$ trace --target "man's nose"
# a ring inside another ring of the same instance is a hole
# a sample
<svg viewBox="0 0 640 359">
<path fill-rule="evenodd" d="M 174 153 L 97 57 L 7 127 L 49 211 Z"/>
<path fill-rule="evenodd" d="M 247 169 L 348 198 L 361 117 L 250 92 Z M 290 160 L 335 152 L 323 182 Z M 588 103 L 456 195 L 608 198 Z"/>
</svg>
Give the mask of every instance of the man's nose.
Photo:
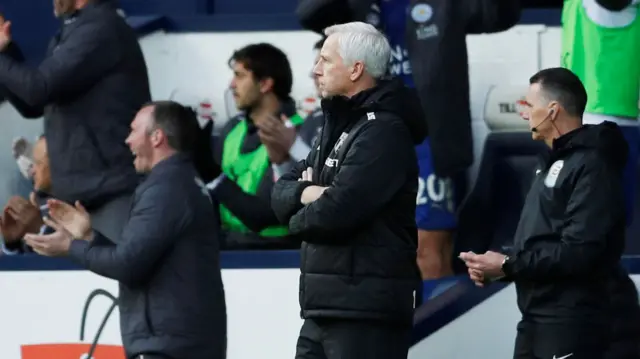
<svg viewBox="0 0 640 359">
<path fill-rule="evenodd" d="M 322 71 L 320 62 L 319 62 L 313 67 L 312 74 L 314 76 L 320 76 L 322 75 Z"/>
</svg>

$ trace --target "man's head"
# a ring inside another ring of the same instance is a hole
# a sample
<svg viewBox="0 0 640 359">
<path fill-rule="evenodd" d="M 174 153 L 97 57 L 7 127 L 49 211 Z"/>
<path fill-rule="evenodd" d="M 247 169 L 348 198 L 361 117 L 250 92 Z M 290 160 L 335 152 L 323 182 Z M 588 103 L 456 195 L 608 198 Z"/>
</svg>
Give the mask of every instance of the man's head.
<svg viewBox="0 0 640 359">
<path fill-rule="evenodd" d="M 310 77 L 311 77 L 314 83 L 315 90 L 318 97 L 321 97 L 321 91 L 319 87 L 319 85 L 318 78 L 314 72 L 315 65 L 317 64 L 320 58 L 320 52 L 324 44 L 326 38 L 324 37 L 323 37 L 315 43 L 313 48 L 314 56 L 314 60 L 312 69 L 310 73 Z"/>
<path fill-rule="evenodd" d="M 284 101 L 288 99 L 291 91 L 293 79 L 291 68 L 287 57 L 281 50 L 270 44 L 262 43 L 249 45 L 233 53 L 228 63 L 233 72 L 233 78 L 230 85 L 237 107 L 241 110 L 247 111 L 260 106 L 265 99 Z"/>
<path fill-rule="evenodd" d="M 340 95 L 350 97 L 359 92 L 375 85 L 376 81 L 384 76 L 387 72 L 391 51 L 390 46 L 385 36 L 378 31 L 372 25 L 360 22 L 353 22 L 329 27 L 324 32 L 327 37 L 321 50 L 319 60 L 314 68 L 314 73 L 317 77 L 322 96 L 324 98 Z"/>
<path fill-rule="evenodd" d="M 30 170 L 34 185 L 34 190 L 48 192 L 51 188 L 51 177 L 48 152 L 46 140 L 44 136 L 41 136 L 35 143 L 32 151 L 33 163 Z"/>
<path fill-rule="evenodd" d="M 81 9 L 86 6 L 89 2 L 89 0 L 53 0 L 54 12 L 55 17 L 61 17 L 73 14 L 76 11 Z M 99 1 L 95 0 L 93 1 Z"/>
<path fill-rule="evenodd" d="M 587 102 L 587 93 L 580 79 L 568 69 L 562 68 L 550 68 L 538 72 L 530 78 L 530 85 L 525 100 L 521 101 L 523 108 L 521 112 L 522 118 L 528 121 L 534 140 L 544 140 L 550 147 L 555 139 L 572 130 L 581 126 L 583 113 Z"/>
<path fill-rule="evenodd" d="M 199 125 L 195 112 L 190 108 L 172 101 L 157 101 L 146 105 L 138 112 L 131 125 L 131 132 L 125 141 L 135 156 L 134 163 L 136 170 L 140 173 L 147 173 L 158 163 L 177 152 L 186 153 L 191 153 L 199 131 Z"/>
</svg>

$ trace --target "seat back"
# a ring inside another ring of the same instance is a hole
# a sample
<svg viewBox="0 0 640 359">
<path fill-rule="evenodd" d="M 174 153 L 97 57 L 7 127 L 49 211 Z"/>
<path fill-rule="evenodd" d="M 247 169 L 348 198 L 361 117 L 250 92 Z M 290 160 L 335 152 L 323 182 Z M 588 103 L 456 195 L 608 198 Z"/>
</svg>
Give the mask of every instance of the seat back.
<svg viewBox="0 0 640 359">
<path fill-rule="evenodd" d="M 540 142 L 532 141 L 527 122 L 522 120 L 517 112 L 515 102 L 522 97 L 526 86 L 520 87 L 494 87 L 488 91 L 484 114 L 484 121 L 488 130 L 477 164 L 477 174 L 469 191 L 458 212 L 458 229 L 456 233 L 454 247 L 454 256 L 463 251 L 472 251 L 478 253 L 483 253 L 488 250 L 500 250 L 503 246 L 511 244 L 526 196 L 534 176 L 539 156 L 546 151 L 546 146 Z M 456 273 L 467 271 L 460 261 L 454 261 Z"/>
</svg>

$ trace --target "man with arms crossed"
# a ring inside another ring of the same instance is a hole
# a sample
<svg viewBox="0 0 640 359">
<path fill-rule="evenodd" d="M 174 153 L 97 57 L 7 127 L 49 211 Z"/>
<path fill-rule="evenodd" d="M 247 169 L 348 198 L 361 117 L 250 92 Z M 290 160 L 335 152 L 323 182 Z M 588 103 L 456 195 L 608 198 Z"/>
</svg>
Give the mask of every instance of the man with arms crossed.
<svg viewBox="0 0 640 359">
<path fill-rule="evenodd" d="M 518 304 L 523 316 L 518 326 L 514 358 L 525 359 L 569 358 L 574 359 L 602 359 L 608 348 L 611 323 L 609 282 L 617 271 L 624 246 L 625 216 L 623 177 L 628 148 L 622 133 L 616 124 L 608 121 L 598 125 L 583 125 L 582 118 L 587 102 L 587 94 L 579 78 L 569 70 L 562 68 L 551 68 L 539 72 L 530 79 L 530 87 L 524 103 L 523 116 L 529 123 L 534 140 L 544 141 L 550 148 L 549 156 L 538 167 L 523 209 L 511 253 L 507 255 L 493 252 L 483 254 L 461 253 L 460 257 L 466 262 L 471 278 L 479 285 L 502 277 L 515 282 Z"/>
<path fill-rule="evenodd" d="M 296 359 L 405 359 L 408 353 L 416 291 L 420 284 L 420 274 L 416 263 L 417 233 L 414 216 L 417 187 L 418 165 L 413 145 L 424 141 L 426 130 L 417 95 L 398 80 L 389 82 L 381 80 L 386 72 L 391 48 L 385 37 L 369 24 L 356 22 L 328 27 L 324 33 L 328 36 L 314 70 L 322 92 L 325 123 L 319 139 L 307 158 L 277 182 L 272 195 L 272 206 L 280 221 L 289 224 L 290 233 L 303 241 L 300 288 L 300 302 L 304 321 L 297 344 Z"/>
<path fill-rule="evenodd" d="M 116 245 L 101 245 L 94 242 L 103 234 L 91 229 L 90 219 L 80 204 L 76 202 L 76 208 L 57 200 L 48 200 L 52 220 L 46 218 L 45 223 L 57 230 L 49 235 L 26 235 L 25 240 L 37 253 L 50 256 L 66 255 L 82 266 L 100 275 L 120 281 L 119 303 L 122 340 L 128 359 L 221 359 L 225 357 L 226 339 L 226 321 L 224 293 L 219 262 L 219 225 L 214 207 L 202 180 L 192 163 L 193 147 L 199 128 L 195 113 L 190 109 L 173 102 L 156 102 L 143 107 L 133 121 L 127 143 L 135 156 L 135 167 L 139 173 L 148 173 L 147 179 L 135 191 L 130 217 Z"/>
</svg>

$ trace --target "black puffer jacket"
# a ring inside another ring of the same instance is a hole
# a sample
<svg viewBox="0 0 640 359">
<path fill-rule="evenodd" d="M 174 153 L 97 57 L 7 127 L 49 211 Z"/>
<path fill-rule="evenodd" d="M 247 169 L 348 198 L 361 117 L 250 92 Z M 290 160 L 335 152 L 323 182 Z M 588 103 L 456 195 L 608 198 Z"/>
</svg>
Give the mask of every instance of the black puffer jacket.
<svg viewBox="0 0 640 359">
<path fill-rule="evenodd" d="M 300 285 L 300 302 L 303 318 L 333 318 L 366 319 L 411 324 L 414 305 L 414 294 L 421 282 L 416 263 L 417 232 L 415 222 L 415 205 L 418 171 L 414 143 L 420 143 L 427 134 L 417 95 L 398 81 L 381 83 L 378 87 L 359 93 L 350 99 L 338 98 L 323 102 L 325 121 L 318 147 L 313 149 L 306 160 L 300 162 L 292 172 L 282 177 L 275 185 L 272 196 L 272 207 L 283 224 L 288 222 L 291 233 L 303 240 Z M 317 200 L 303 207 L 300 203 L 302 190 L 311 185 L 328 187 Z M 314 174 L 313 182 L 298 181 L 303 170 L 313 166 Z"/>
</svg>

